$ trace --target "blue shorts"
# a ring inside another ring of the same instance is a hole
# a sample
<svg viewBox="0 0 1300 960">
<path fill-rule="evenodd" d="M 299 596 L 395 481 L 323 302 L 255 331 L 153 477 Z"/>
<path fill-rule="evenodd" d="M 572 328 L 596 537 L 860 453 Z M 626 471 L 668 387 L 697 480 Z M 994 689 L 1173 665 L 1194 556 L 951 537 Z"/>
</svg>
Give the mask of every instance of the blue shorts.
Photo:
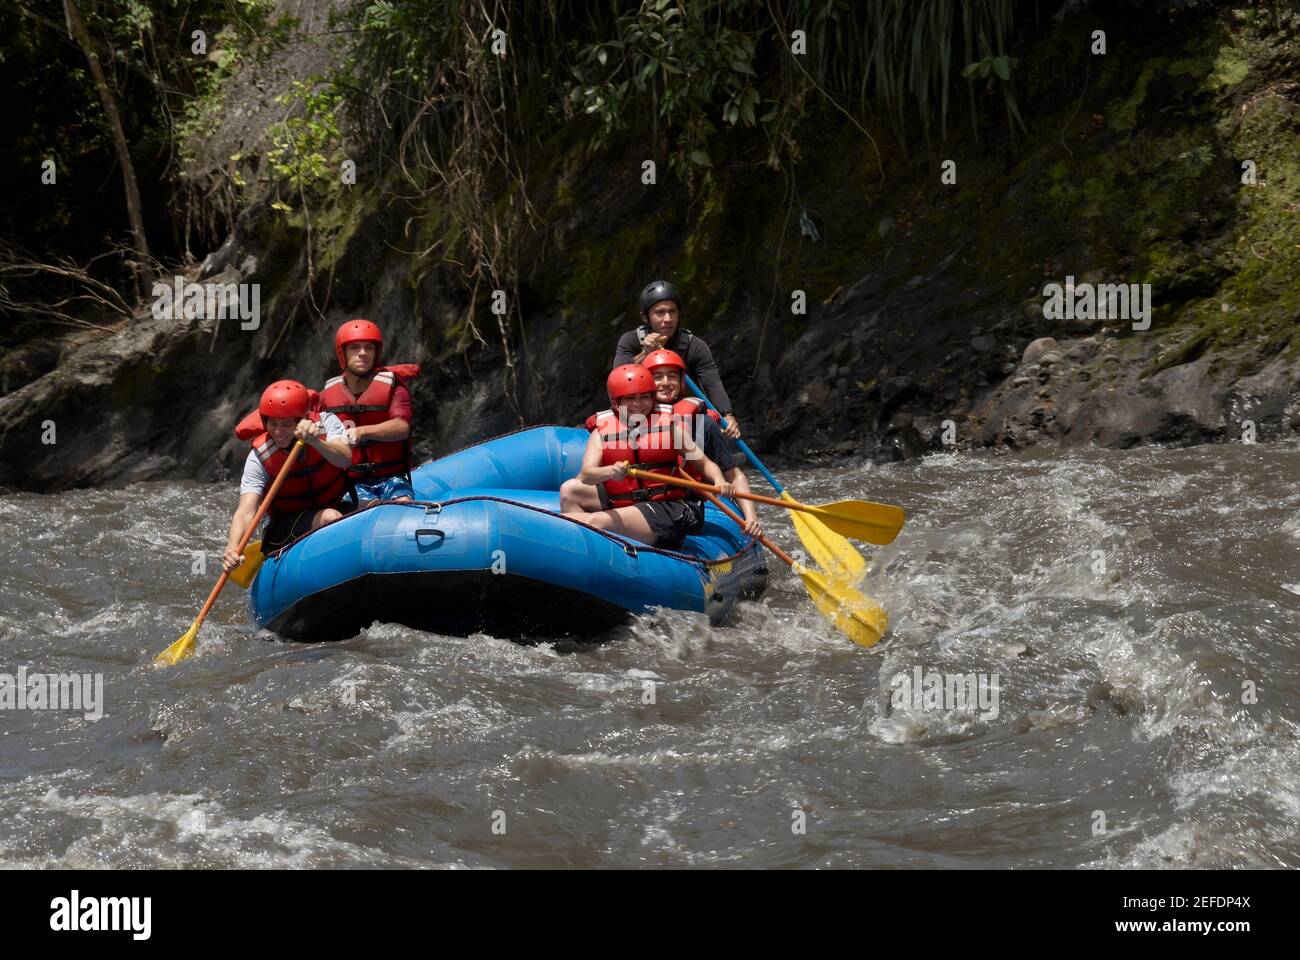
<svg viewBox="0 0 1300 960">
<path fill-rule="evenodd" d="M 354 484 L 357 496 L 358 505 L 374 500 L 390 500 L 405 496 L 414 498 L 414 492 L 410 482 L 405 476 L 391 476 L 368 483 L 364 483 L 359 481 Z"/>
</svg>

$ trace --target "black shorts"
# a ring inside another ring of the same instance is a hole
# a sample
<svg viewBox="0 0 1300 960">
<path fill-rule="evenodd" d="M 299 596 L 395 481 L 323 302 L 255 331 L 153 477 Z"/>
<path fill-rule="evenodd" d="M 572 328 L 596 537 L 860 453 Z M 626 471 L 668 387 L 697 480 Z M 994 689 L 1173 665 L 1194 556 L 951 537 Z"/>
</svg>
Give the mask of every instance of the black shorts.
<svg viewBox="0 0 1300 960">
<path fill-rule="evenodd" d="M 317 511 L 315 509 L 295 512 L 271 512 L 262 536 L 262 552 L 266 553 L 279 549 L 291 541 L 310 532 L 313 518 Z"/>
<path fill-rule="evenodd" d="M 635 505 L 645 518 L 655 536 L 653 545 L 670 549 L 677 549 L 681 547 L 687 535 L 697 533 L 702 529 L 704 520 L 703 501 L 692 498 L 672 501 L 647 501 Z"/>
</svg>

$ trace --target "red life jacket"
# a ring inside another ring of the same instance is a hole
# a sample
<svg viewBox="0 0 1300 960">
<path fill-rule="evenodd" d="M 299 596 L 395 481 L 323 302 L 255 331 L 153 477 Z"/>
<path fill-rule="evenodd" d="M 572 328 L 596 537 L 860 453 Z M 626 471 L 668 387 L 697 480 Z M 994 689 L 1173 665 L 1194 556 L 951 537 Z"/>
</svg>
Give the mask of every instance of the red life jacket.
<svg viewBox="0 0 1300 960">
<path fill-rule="evenodd" d="M 621 461 L 627 461 L 636 467 L 672 474 L 683 460 L 681 451 L 673 445 L 673 425 L 671 409 L 668 405 L 658 405 L 649 416 L 647 426 L 635 434 L 630 433 L 628 428 L 611 409 L 594 415 L 594 428 L 599 434 L 602 445 L 602 465 L 613 465 Z M 676 500 L 684 498 L 688 492 L 685 488 L 649 482 L 629 476 L 621 480 L 605 481 L 603 485 L 612 506 L 622 507 L 649 500 Z"/>
<path fill-rule="evenodd" d="M 377 367 L 370 381 L 360 396 L 352 396 L 342 375 L 328 381 L 320 393 L 318 410 L 335 414 L 346 424 L 369 426 L 388 421 L 391 400 L 396 387 L 419 375 L 420 367 L 414 363 Z M 353 462 L 347 473 L 353 480 L 367 482 L 391 476 L 409 474 L 411 466 L 410 434 L 404 441 L 382 441 L 363 439 L 353 450 Z"/>
<path fill-rule="evenodd" d="M 684 428 L 699 442 L 699 434 L 695 428 L 694 417 L 698 415 L 706 415 L 716 422 L 721 423 L 721 417 L 715 410 L 709 409 L 700 397 L 685 397 L 671 406 L 672 414 L 681 421 Z M 688 459 L 683 457 L 682 467 L 689 478 L 701 482 L 710 482 L 703 470 L 700 459 Z"/>
<path fill-rule="evenodd" d="M 672 407 L 673 414 L 684 416 L 691 416 L 704 413 L 717 423 L 721 423 L 721 417 L 717 411 L 707 407 L 704 400 L 698 397 L 685 397 L 675 403 Z"/>
<path fill-rule="evenodd" d="M 345 470 L 332 464 L 311 446 L 305 445 L 271 504 L 272 511 L 290 513 L 334 507 L 341 501 L 347 490 Z M 288 457 L 289 450 L 278 447 L 264 428 L 260 414 L 255 410 L 240 422 L 235 431 L 237 437 L 250 441 L 253 450 L 272 481 L 277 477 Z M 307 418 L 319 421 L 319 415 L 313 412 Z"/>
</svg>

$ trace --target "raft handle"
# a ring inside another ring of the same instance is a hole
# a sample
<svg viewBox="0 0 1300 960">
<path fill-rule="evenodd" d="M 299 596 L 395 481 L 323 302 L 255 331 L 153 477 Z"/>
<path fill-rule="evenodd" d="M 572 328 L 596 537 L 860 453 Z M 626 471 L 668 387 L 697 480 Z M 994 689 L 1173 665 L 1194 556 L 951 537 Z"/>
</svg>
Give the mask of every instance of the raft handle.
<svg viewBox="0 0 1300 960">
<path fill-rule="evenodd" d="M 445 533 L 441 530 L 434 528 L 419 528 L 414 531 L 414 538 L 418 541 L 421 536 L 436 536 L 441 539 L 445 539 Z"/>
</svg>

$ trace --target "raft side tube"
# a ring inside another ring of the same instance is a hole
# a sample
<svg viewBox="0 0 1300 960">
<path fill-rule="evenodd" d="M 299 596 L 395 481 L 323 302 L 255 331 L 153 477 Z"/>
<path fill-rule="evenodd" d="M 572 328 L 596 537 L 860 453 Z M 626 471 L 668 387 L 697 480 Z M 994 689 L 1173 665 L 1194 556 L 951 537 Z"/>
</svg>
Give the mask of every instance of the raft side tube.
<svg viewBox="0 0 1300 960">
<path fill-rule="evenodd" d="M 369 508 L 316 531 L 265 562 L 249 591 L 249 601 L 259 626 L 277 622 L 287 610 L 363 578 L 420 574 L 419 583 L 438 573 L 486 572 L 495 577 L 514 576 L 589 596 L 636 614 L 658 606 L 705 612 L 709 570 L 704 564 L 607 536 L 574 521 L 514 503 L 487 499 L 455 500 L 435 507 L 389 504 Z M 722 527 L 693 539 L 692 549 L 726 558 L 744 544 Z M 471 604 L 500 604 L 501 600 L 486 596 L 480 601 L 464 600 Z M 378 600 L 357 596 L 351 602 L 363 607 Z M 370 607 L 390 619 L 386 607 Z"/>
<path fill-rule="evenodd" d="M 416 499 L 434 500 L 448 496 L 450 492 L 471 487 L 492 487 L 509 489 L 558 491 L 561 484 L 578 473 L 589 434 L 580 428 L 545 426 L 532 428 L 484 441 L 423 465 L 411 473 Z"/>
</svg>

